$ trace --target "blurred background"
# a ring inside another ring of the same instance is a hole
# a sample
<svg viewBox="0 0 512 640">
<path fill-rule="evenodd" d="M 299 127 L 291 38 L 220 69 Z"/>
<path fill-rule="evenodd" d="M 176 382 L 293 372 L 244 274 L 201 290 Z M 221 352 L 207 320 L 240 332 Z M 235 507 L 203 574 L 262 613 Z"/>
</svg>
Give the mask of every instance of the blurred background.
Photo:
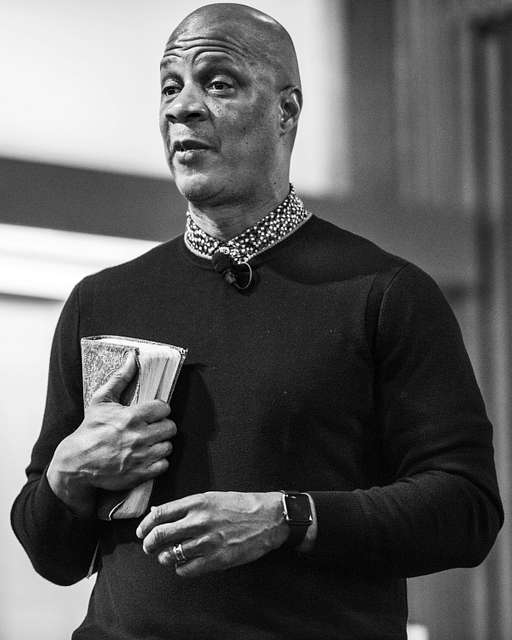
<svg viewBox="0 0 512 640">
<path fill-rule="evenodd" d="M 375 241 L 388 250 L 413 260 L 438 280 L 458 317 L 495 429 L 496 460 L 506 512 L 511 500 L 512 282 L 512 181 L 508 180 L 512 167 L 512 0 L 254 0 L 247 3 L 273 15 L 288 28 L 297 46 L 305 98 L 292 175 L 297 189 L 313 212 Z M 185 205 L 168 176 L 157 126 L 159 94 L 158 66 L 163 46 L 174 25 L 202 2 L 183 0 L 90 0 L 0 1 L 0 347 L 2 355 L 0 422 L 2 428 L 0 548 L 0 640 L 64 640 L 83 617 L 92 580 L 68 588 L 54 587 L 35 574 L 8 526 L 8 509 L 24 480 L 23 472 L 39 430 L 44 401 L 50 340 L 60 308 L 72 285 L 85 274 L 129 258 L 181 232 Z M 512 636 L 512 590 L 511 525 L 507 522 L 490 557 L 478 569 L 449 571 L 409 581 L 411 637 L 435 640 L 509 640 Z"/>
</svg>

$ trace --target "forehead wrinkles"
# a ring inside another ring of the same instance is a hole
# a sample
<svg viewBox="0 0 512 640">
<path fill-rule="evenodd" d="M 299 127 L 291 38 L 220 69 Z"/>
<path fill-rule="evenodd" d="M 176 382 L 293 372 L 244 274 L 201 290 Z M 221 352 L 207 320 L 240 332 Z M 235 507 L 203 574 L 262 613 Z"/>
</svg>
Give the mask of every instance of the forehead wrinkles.
<svg viewBox="0 0 512 640">
<path fill-rule="evenodd" d="M 190 36 L 181 36 L 175 40 L 170 40 L 165 47 L 164 56 L 175 55 L 188 52 L 192 49 L 199 49 L 202 51 L 217 51 L 221 53 L 231 53 L 242 58 L 246 58 L 254 54 L 250 50 L 248 46 L 242 46 L 233 38 L 227 37 L 217 38 L 214 36 L 210 37 Z"/>
<path fill-rule="evenodd" d="M 227 36 L 218 37 L 212 36 L 208 37 L 204 37 L 193 35 L 189 36 L 181 35 L 178 38 L 169 40 L 164 51 L 164 63 L 166 57 L 175 56 L 180 57 L 190 52 L 193 52 L 192 61 L 201 53 L 210 52 L 229 54 L 236 58 L 241 59 L 249 63 L 257 62 L 258 57 L 256 51 L 247 43 L 241 44 L 234 38 Z"/>
</svg>

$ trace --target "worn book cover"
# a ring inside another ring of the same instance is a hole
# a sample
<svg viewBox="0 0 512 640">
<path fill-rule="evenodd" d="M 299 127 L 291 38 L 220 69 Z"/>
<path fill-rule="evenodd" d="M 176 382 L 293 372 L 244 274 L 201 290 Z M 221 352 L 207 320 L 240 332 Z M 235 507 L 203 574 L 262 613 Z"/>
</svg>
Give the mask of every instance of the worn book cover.
<svg viewBox="0 0 512 640">
<path fill-rule="evenodd" d="M 100 387 L 122 366 L 130 352 L 135 352 L 138 371 L 134 378 L 121 397 L 121 403 L 127 405 L 154 399 L 159 399 L 169 402 L 187 352 L 186 348 L 128 337 L 103 335 L 82 338 L 81 343 L 84 409 L 88 406 L 95 391 Z M 146 510 L 153 486 L 153 480 L 149 480 L 129 491 L 99 491 L 97 515 L 101 519 L 108 520 L 122 518 L 133 518 L 141 516 Z"/>
</svg>

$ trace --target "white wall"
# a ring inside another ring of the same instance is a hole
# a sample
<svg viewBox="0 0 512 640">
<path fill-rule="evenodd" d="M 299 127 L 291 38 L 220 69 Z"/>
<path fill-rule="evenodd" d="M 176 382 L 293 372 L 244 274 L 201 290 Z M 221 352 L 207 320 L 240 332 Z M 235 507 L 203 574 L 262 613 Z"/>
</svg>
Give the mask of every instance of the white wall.
<svg viewBox="0 0 512 640">
<path fill-rule="evenodd" d="M 76 281 L 85 275 L 115 263 L 123 262 L 149 249 L 154 243 L 126 239 L 6 225 L 0 225 L 0 351 L 2 358 L 0 378 L 0 424 L 2 435 L 0 460 L 0 640 L 61 640 L 68 638 L 84 617 L 94 579 L 83 581 L 71 587 L 60 587 L 53 585 L 37 575 L 10 528 L 9 513 L 13 501 L 25 481 L 24 469 L 28 464 L 32 447 L 39 433 L 44 405 L 51 338 L 63 301 Z"/>
<path fill-rule="evenodd" d="M 84 617 L 89 593 L 94 580 L 68 588 L 58 587 L 47 582 L 36 574 L 9 526 L 9 509 L 24 481 L 24 468 L 28 463 L 31 449 L 39 432 L 44 402 L 50 341 L 61 303 L 32 299 L 9 297 L 0 295 L 0 351 L 2 355 L 0 422 L 2 433 L 2 445 L 0 449 L 0 573 L 0 639 L 5 640 L 53 640 L 69 638 L 71 632 Z"/>
<path fill-rule="evenodd" d="M 48 0 L 44 2 L 37 0 L 0 0 L 0 154 L 5 156 L 156 176 L 168 176 L 157 126 L 159 91 L 158 67 L 164 44 L 173 27 L 190 11 L 207 2 L 184 0 L 122 0 Z M 343 25 L 338 19 L 344 5 L 343 0 L 254 0 L 247 3 L 274 16 L 288 29 L 296 43 L 303 78 L 305 105 L 296 146 L 293 180 L 301 190 L 313 194 L 340 193 L 348 189 L 347 125 Z"/>
</svg>

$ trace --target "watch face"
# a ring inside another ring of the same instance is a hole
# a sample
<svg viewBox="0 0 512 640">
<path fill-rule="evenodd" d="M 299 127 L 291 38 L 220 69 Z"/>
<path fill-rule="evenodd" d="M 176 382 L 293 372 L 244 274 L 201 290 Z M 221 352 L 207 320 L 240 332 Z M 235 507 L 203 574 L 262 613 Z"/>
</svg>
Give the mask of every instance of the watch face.
<svg viewBox="0 0 512 640">
<path fill-rule="evenodd" d="M 285 500 L 287 520 L 292 524 L 311 524 L 312 518 L 310 504 L 308 496 L 306 494 L 298 493 L 293 494 L 288 494 L 285 496 Z"/>
</svg>

